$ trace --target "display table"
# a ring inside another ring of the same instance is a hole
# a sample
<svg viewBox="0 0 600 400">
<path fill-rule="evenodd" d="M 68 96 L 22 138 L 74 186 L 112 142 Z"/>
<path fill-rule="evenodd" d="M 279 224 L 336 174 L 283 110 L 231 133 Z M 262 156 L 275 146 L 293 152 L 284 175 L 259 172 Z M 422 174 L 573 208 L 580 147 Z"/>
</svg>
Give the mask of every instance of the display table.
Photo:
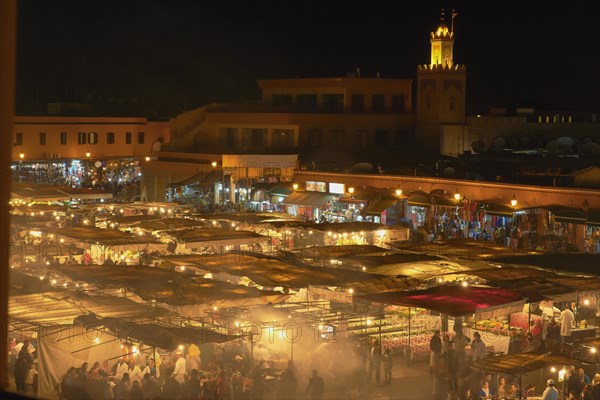
<svg viewBox="0 0 600 400">
<path fill-rule="evenodd" d="M 508 354 L 509 352 L 510 340 L 510 336 L 504 336 L 495 334 L 488 332 L 477 330 L 467 327 L 463 327 L 462 331 L 464 335 L 468 337 L 472 340 L 474 332 L 479 332 L 481 336 L 481 340 L 484 342 L 487 347 L 489 352 Z"/>
<path fill-rule="evenodd" d="M 595 337 L 596 329 L 595 327 L 588 327 L 586 328 L 576 328 L 572 329 L 571 340 L 580 339 L 591 337 Z"/>
</svg>

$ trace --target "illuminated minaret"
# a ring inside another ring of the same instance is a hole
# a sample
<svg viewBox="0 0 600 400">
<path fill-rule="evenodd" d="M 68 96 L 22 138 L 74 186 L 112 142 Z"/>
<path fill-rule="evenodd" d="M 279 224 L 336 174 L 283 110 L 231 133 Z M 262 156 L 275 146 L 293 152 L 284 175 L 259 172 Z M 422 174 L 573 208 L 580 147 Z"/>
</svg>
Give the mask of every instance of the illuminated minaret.
<svg viewBox="0 0 600 400">
<path fill-rule="evenodd" d="M 458 14 L 452 9 L 452 17 L 451 30 L 444 22 L 444 12 L 442 9 L 441 21 L 436 30 L 430 34 L 431 52 L 431 59 L 429 64 L 418 65 L 417 78 L 417 102 L 416 106 L 417 118 L 417 139 L 435 150 L 439 150 L 440 135 L 444 125 L 459 125 L 465 123 L 466 74 L 466 66 L 455 64 L 453 59 L 454 31 L 454 18 Z"/>
<path fill-rule="evenodd" d="M 440 24 L 435 32 L 431 32 L 431 65 L 441 65 L 451 67 L 453 63 L 453 54 L 454 32 L 449 30 L 444 21 L 444 10 L 442 9 L 441 19 Z M 456 15 L 453 9 L 453 15 Z"/>
</svg>

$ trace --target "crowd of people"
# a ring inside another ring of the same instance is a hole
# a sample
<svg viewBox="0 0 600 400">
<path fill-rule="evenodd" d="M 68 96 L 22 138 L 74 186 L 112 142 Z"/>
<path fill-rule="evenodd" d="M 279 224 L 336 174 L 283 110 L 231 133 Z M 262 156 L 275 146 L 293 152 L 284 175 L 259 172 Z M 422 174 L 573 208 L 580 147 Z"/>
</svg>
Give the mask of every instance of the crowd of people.
<svg viewBox="0 0 600 400">
<path fill-rule="evenodd" d="M 151 356 L 143 365 L 121 358 L 109 368 L 104 370 L 97 361 L 90 369 L 88 363 L 83 363 L 79 368 L 71 367 L 60 381 L 60 398 L 65 400 L 84 399 L 147 400 L 160 399 L 179 400 L 217 400 L 264 399 L 267 392 L 267 375 L 259 363 L 248 363 L 238 354 L 229 363 L 216 366 L 212 362 L 204 371 L 197 365 L 191 365 L 199 368 L 190 368 L 189 358 L 183 357 L 182 351 L 178 351 L 174 362 L 166 358 L 159 367 Z M 300 391 L 297 369 L 293 362 L 289 360 L 287 368 L 283 370 L 270 388 L 276 391 L 269 394 L 281 399 L 308 398 L 317 400 L 323 398 L 326 383 L 316 369 L 312 370 L 304 391 Z"/>
<path fill-rule="evenodd" d="M 430 340 L 430 374 L 434 376 L 433 397 L 437 399 L 468 400 L 501 400 L 526 399 L 541 395 L 537 387 L 531 383 L 523 389 L 520 398 L 518 382 L 509 380 L 509 376 L 497 376 L 471 368 L 468 360 L 476 361 L 488 355 L 488 350 L 479 333 L 475 332 L 472 340 L 464 336 L 459 329 L 452 337 L 448 334 L 442 336 L 440 331 L 436 330 Z M 596 373 L 593 379 L 588 376 L 582 367 L 578 368 L 571 366 L 566 372 L 565 380 L 560 389 L 566 399 L 600 400 L 600 372 Z M 539 343 L 534 350 L 544 349 L 559 352 L 561 336 L 563 341 L 569 337 L 570 329 L 562 329 L 553 318 L 550 323 L 555 332 L 556 340 L 550 343 Z M 549 378 L 541 396 L 545 400 L 558 400 L 559 390 L 554 380 Z M 569 313 L 571 309 L 567 308 L 561 320 L 563 326 L 569 326 Z M 524 340 L 525 344 L 525 350 L 531 350 L 526 340 L 533 340 L 532 332 L 528 332 Z M 470 342 L 470 356 L 466 358 L 465 349 Z"/>
</svg>

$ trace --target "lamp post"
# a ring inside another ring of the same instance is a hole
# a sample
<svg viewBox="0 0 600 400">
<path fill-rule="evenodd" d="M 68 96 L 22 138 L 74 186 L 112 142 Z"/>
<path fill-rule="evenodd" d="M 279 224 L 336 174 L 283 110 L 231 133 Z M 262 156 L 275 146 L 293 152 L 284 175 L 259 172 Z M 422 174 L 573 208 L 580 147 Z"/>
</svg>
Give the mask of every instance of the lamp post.
<svg viewBox="0 0 600 400">
<path fill-rule="evenodd" d="M 19 161 L 19 182 L 21 182 L 22 178 L 22 170 L 23 160 L 25 156 L 25 154 L 24 153 L 20 153 L 19 156 L 20 160 Z"/>
</svg>

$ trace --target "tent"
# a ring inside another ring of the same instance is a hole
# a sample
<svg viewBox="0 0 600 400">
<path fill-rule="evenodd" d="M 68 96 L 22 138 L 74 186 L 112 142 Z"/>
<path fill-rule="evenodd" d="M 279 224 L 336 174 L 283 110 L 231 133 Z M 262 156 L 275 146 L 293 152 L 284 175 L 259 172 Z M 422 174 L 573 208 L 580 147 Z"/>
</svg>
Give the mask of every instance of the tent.
<svg viewBox="0 0 600 400">
<path fill-rule="evenodd" d="M 561 367 L 564 365 L 569 365 L 582 364 L 581 360 L 548 353 L 517 353 L 515 354 L 508 354 L 496 356 L 490 355 L 476 361 L 470 363 L 471 367 L 477 370 L 499 374 L 511 375 L 516 376 L 520 375 L 543 368 L 554 366 L 555 367 Z"/>
<path fill-rule="evenodd" d="M 409 291 L 399 291 L 383 293 L 373 293 L 362 297 L 368 300 L 379 303 L 424 308 L 456 317 L 475 314 L 479 310 L 494 306 L 509 304 L 521 301 L 541 301 L 543 297 L 533 293 L 529 294 L 508 289 L 502 289 L 480 286 L 444 285 L 423 290 Z"/>
</svg>

